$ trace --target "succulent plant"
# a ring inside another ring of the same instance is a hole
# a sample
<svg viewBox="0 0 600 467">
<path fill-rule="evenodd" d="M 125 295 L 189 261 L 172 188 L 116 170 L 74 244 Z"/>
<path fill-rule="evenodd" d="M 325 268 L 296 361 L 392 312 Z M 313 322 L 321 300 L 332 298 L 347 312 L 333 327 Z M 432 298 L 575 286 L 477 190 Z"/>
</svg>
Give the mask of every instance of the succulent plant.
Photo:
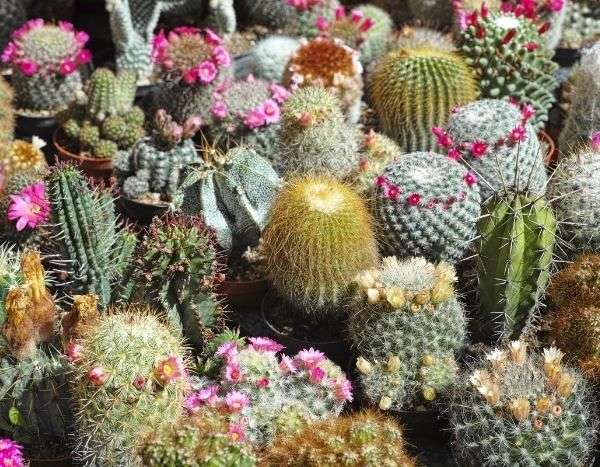
<svg viewBox="0 0 600 467">
<path fill-rule="evenodd" d="M 483 5 L 480 12 L 474 12 L 468 26 L 460 34 L 458 44 L 467 64 L 474 70 L 481 89 L 482 97 L 503 99 L 507 100 L 514 99 L 533 106 L 536 112 L 531 122 L 535 129 L 541 129 L 548 119 L 548 111 L 555 101 L 554 93 L 559 83 L 553 75 L 558 66 L 551 60 L 553 52 L 546 47 L 536 25 L 528 18 L 518 17 L 511 13 L 490 12 Z"/>
<path fill-rule="evenodd" d="M 552 308 L 556 310 L 567 307 L 572 303 L 581 307 L 585 307 L 596 304 L 600 299 L 600 256 L 592 253 L 586 253 L 581 255 L 571 264 L 559 272 L 552 276 L 551 280 L 546 292 L 546 295 Z"/>
<path fill-rule="evenodd" d="M 563 31 L 563 26 L 566 18 L 567 6 L 569 2 L 565 0 L 556 0 L 552 1 L 542 0 L 511 0 L 503 5 L 502 11 L 507 12 L 512 11 L 516 16 L 527 18 L 533 21 L 539 26 L 539 30 L 542 37 L 547 48 L 552 49 L 556 48 L 559 44 Z"/>
<path fill-rule="evenodd" d="M 560 46 L 562 47 L 574 49 L 580 48 L 586 42 L 594 39 L 600 32 L 600 9 L 594 0 L 573 0 L 567 2 L 564 22 Z"/>
<path fill-rule="evenodd" d="M 452 4 L 454 11 L 454 20 L 455 30 L 462 31 L 467 27 L 470 15 L 475 11 L 480 10 L 483 4 L 485 3 L 486 7 L 492 10 L 499 10 L 502 5 L 501 0 L 490 0 L 486 1 L 482 0 L 453 0 Z"/>
<path fill-rule="evenodd" d="M 370 3 L 380 8 L 389 13 L 392 17 L 396 25 L 401 25 L 408 22 L 413 19 L 411 11 L 408 6 L 408 0 L 374 0 L 370 2 Z"/>
<path fill-rule="evenodd" d="M 422 258 L 413 258 L 399 261 L 396 257 L 383 258 L 381 267 L 367 270 L 357 275 L 356 282 L 357 289 L 355 298 L 351 306 L 349 329 L 350 337 L 359 357 L 356 363 L 363 392 L 370 403 L 378 406 L 383 410 L 402 410 L 412 406 L 427 404 L 448 393 L 455 381 L 457 374 L 456 354 L 466 345 L 466 319 L 463 307 L 457 299 L 453 288 L 457 278 L 453 266 L 443 262 L 435 265 Z"/>
<path fill-rule="evenodd" d="M 438 29 L 442 29 L 450 27 L 453 23 L 454 16 L 453 3 L 455 2 L 444 0 L 407 0 L 408 7 L 416 20 L 428 22 L 434 22 Z"/>
<path fill-rule="evenodd" d="M 389 46 L 390 50 L 405 49 L 417 49 L 425 47 L 429 47 L 437 50 L 441 50 L 449 52 L 456 52 L 456 47 L 451 37 L 440 31 L 426 27 L 420 26 L 414 26 L 409 24 L 402 27 L 392 38 Z"/>
<path fill-rule="evenodd" d="M 26 19 L 26 10 L 21 0 L 7 0 L 2 3 L 0 11 L 0 49 L 4 50 L 6 46 L 10 41 L 12 32 L 18 28 Z"/>
<path fill-rule="evenodd" d="M 12 140 L 14 136 L 15 116 L 13 105 L 13 99 L 14 95 L 12 88 L 4 78 L 0 78 L 0 140 L 3 144 L 3 146 L 8 142 Z"/>
<path fill-rule="evenodd" d="M 3 184 L 6 185 L 11 175 L 21 173 L 34 171 L 46 167 L 46 160 L 44 154 L 41 149 L 45 146 L 45 142 L 39 138 L 34 136 L 31 142 L 22 140 L 6 141 L 6 152 L 0 152 L 0 166 L 2 169 L 4 180 Z"/>
<path fill-rule="evenodd" d="M 292 56 L 300 46 L 300 41 L 292 37 L 280 35 L 272 35 L 258 41 L 256 45 L 250 50 L 246 56 L 236 57 L 236 77 L 242 79 L 252 74 L 256 78 L 278 83 L 282 82 L 285 69 L 287 64 Z"/>
<path fill-rule="evenodd" d="M 436 146 L 436 142 L 430 131 L 433 126 L 442 126 L 446 123 L 452 108 L 476 100 L 478 93 L 478 86 L 473 76 L 472 70 L 466 65 L 463 59 L 454 53 L 434 46 L 420 46 L 412 49 L 402 48 L 394 50 L 379 61 L 370 78 L 369 89 L 374 108 L 382 131 L 397 142 L 403 150 L 407 152 L 433 150 Z"/>
<path fill-rule="evenodd" d="M 522 341 L 513 341 L 507 350 L 495 349 L 473 365 L 463 379 L 464 383 L 457 391 L 450 409 L 450 424 L 458 460 L 465 465 L 484 465 L 509 466 L 521 463 L 525 465 L 586 465 L 592 455 L 590 451 L 595 442 L 597 422 L 589 388 L 579 374 L 562 364 L 563 353 L 553 347 L 544 349 L 543 353 L 527 354 L 527 344 Z"/>
<path fill-rule="evenodd" d="M 13 71 L 12 82 L 15 91 L 16 107 L 28 111 L 53 115 L 74 100 L 81 91 L 82 81 L 78 68 L 91 61 L 91 52 L 84 47 L 90 37 L 84 32 L 75 30 L 72 24 L 60 21 L 57 25 L 47 24 L 41 19 L 34 19 L 26 22 L 11 35 L 11 40 L 2 53 L 2 61 L 10 65 Z"/>
<path fill-rule="evenodd" d="M 266 262 L 266 270 L 276 290 L 296 308 L 299 313 L 318 316 L 324 313 L 340 313 L 339 305 L 347 294 L 349 285 L 357 273 L 376 264 L 377 255 L 371 217 L 362 199 L 349 187 L 329 177 L 319 176 L 307 176 L 293 179 L 280 191 L 272 207 L 262 239 Z"/>
<path fill-rule="evenodd" d="M 293 24 L 299 11 L 286 1 L 282 0 L 239 0 L 239 7 L 250 24 L 255 24 L 277 29 L 281 29 Z"/>
<path fill-rule="evenodd" d="M 479 189 L 476 176 L 457 162 L 438 154 L 419 152 L 404 155 L 392 161 L 374 180 L 373 213 L 381 234 L 381 248 L 385 255 L 404 257 L 418 255 L 433 261 L 457 261 L 463 257 L 469 248 L 470 241 L 475 237 L 476 223 L 481 211 Z"/>
</svg>

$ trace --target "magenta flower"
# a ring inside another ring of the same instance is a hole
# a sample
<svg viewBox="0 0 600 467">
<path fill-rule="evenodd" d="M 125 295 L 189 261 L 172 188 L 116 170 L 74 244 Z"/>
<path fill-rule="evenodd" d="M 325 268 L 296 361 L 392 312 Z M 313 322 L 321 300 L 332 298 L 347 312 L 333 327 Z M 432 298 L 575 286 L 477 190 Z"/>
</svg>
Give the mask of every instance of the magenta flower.
<svg viewBox="0 0 600 467">
<path fill-rule="evenodd" d="M 214 61 L 218 66 L 223 67 L 229 67 L 231 64 L 231 58 L 229 53 L 223 46 L 219 46 L 214 49 L 212 53 L 212 57 Z"/>
<path fill-rule="evenodd" d="M 73 61 L 69 59 L 62 62 L 60 65 L 59 71 L 61 75 L 66 76 L 70 75 L 71 74 L 76 71 L 77 67 L 77 64 Z"/>
<path fill-rule="evenodd" d="M 592 145 L 596 150 L 600 150 L 600 131 L 597 131 L 590 135 L 590 140 Z"/>
<path fill-rule="evenodd" d="M 279 365 L 279 368 L 282 372 L 284 374 L 296 373 L 297 371 L 296 365 L 295 365 L 293 360 L 289 357 L 286 355 L 282 355 L 281 358 Z"/>
<path fill-rule="evenodd" d="M 23 75 L 28 76 L 32 76 L 38 72 L 39 68 L 38 64 L 32 61 L 28 60 L 23 60 L 18 63 L 18 65 L 19 69 Z"/>
<path fill-rule="evenodd" d="M 254 129 L 260 127 L 266 123 L 266 118 L 260 109 L 256 109 L 249 112 L 246 117 L 244 121 L 245 126 L 250 129 Z"/>
<path fill-rule="evenodd" d="M 137 376 L 136 376 L 133 382 L 133 386 L 140 391 L 143 390 L 146 385 L 147 380 L 146 379 L 144 376 L 140 375 L 139 375 Z"/>
<path fill-rule="evenodd" d="M 1 58 L 3 63 L 9 63 L 13 61 L 16 56 L 16 47 L 14 43 L 13 42 L 9 42 L 3 52 Z"/>
<path fill-rule="evenodd" d="M 511 131 L 510 136 L 511 141 L 514 143 L 522 142 L 526 140 L 527 138 L 525 127 L 521 125 L 519 125 Z"/>
<path fill-rule="evenodd" d="M 322 17 L 317 18 L 315 24 L 318 30 L 322 32 L 327 30 L 330 26 L 329 22 L 325 17 L 321 16 Z"/>
<path fill-rule="evenodd" d="M 237 344 L 233 341 L 227 341 L 219 346 L 215 354 L 215 356 L 223 357 L 226 361 L 230 361 L 237 355 L 238 351 Z"/>
<path fill-rule="evenodd" d="M 410 206 L 418 206 L 421 202 L 421 195 L 417 193 L 413 193 L 407 197 L 407 201 Z"/>
<path fill-rule="evenodd" d="M 108 378 L 108 374 L 101 366 L 96 366 L 90 369 L 87 375 L 89 380 L 93 385 L 100 386 L 106 382 Z"/>
<path fill-rule="evenodd" d="M 175 355 L 170 355 L 169 357 L 159 360 L 155 366 L 154 374 L 159 383 L 165 385 L 183 378 L 186 374 L 184 363 L 182 357 Z"/>
<path fill-rule="evenodd" d="M 230 382 L 235 383 L 242 381 L 242 374 L 241 370 L 239 366 L 236 362 L 230 361 L 226 366 L 224 375 L 226 380 Z"/>
<path fill-rule="evenodd" d="M 75 38 L 78 43 L 82 46 L 84 46 L 89 40 L 89 35 L 84 31 L 80 31 L 75 34 Z"/>
<path fill-rule="evenodd" d="M 68 32 L 72 32 L 74 31 L 74 27 L 72 23 L 64 21 L 58 21 L 58 27 L 62 30 Z"/>
<path fill-rule="evenodd" d="M 375 180 L 375 185 L 378 187 L 386 187 L 388 184 L 387 178 L 385 176 L 381 175 L 379 176 L 377 176 Z"/>
<path fill-rule="evenodd" d="M 228 430 L 228 433 L 227 433 L 233 442 L 243 442 L 246 438 L 245 430 L 244 429 L 241 425 L 237 424 L 231 423 Z"/>
<path fill-rule="evenodd" d="M 359 29 L 359 31 L 364 33 L 365 32 L 369 31 L 375 24 L 375 21 L 371 18 L 366 18 L 361 25 Z"/>
<path fill-rule="evenodd" d="M 309 369 L 309 377 L 310 381 L 314 384 L 318 384 L 322 382 L 326 375 L 325 371 L 320 367 L 316 366 Z"/>
<path fill-rule="evenodd" d="M 25 464 L 22 453 L 22 447 L 14 441 L 8 438 L 0 439 L 0 466 L 9 467 L 24 467 Z"/>
<path fill-rule="evenodd" d="M 11 200 L 8 211 L 8 219 L 11 221 L 17 220 L 16 225 L 17 231 L 22 231 L 27 227 L 33 229 L 39 224 L 47 220 L 50 213 L 50 204 L 46 198 L 45 187 L 44 183 L 39 182 L 25 188 L 18 195 L 10 195 Z"/>
<path fill-rule="evenodd" d="M 269 338 L 263 337 L 251 337 L 247 339 L 250 343 L 250 346 L 255 350 L 260 352 L 264 351 L 265 352 L 278 352 L 285 348 L 284 346 Z"/>
<path fill-rule="evenodd" d="M 280 109 L 278 104 L 274 100 L 270 99 L 263 103 L 259 110 L 264 116 L 264 119 L 267 124 L 275 123 L 279 121 L 280 117 Z"/>
<path fill-rule="evenodd" d="M 70 341 L 66 347 L 65 356 L 67 360 L 71 363 L 76 363 L 80 361 L 82 357 L 83 346 L 79 344 L 74 341 Z"/>
<path fill-rule="evenodd" d="M 433 133 L 436 138 L 438 144 L 443 147 L 445 148 L 449 148 L 454 145 L 453 144 L 452 138 L 449 136 L 445 130 L 439 127 L 433 127 L 432 130 Z"/>
<path fill-rule="evenodd" d="M 456 161 L 460 159 L 461 157 L 461 153 L 459 149 L 455 148 L 450 148 L 447 154 L 449 158 Z"/>
<path fill-rule="evenodd" d="M 352 385 L 350 381 L 347 378 L 343 377 L 342 378 L 334 382 L 334 395 L 337 401 L 344 402 L 346 401 L 350 402 L 353 400 Z"/>
<path fill-rule="evenodd" d="M 192 413 L 196 413 L 200 408 L 200 407 L 205 405 L 212 406 L 217 402 L 218 398 L 219 387 L 216 385 L 212 385 L 204 388 L 187 396 L 183 402 L 183 406 L 188 412 Z"/>
<path fill-rule="evenodd" d="M 535 114 L 536 112 L 534 108 L 531 104 L 524 104 L 521 110 L 521 114 L 522 118 L 525 122 L 532 118 Z"/>
<path fill-rule="evenodd" d="M 312 348 L 308 349 L 304 349 L 298 352 L 294 359 L 297 364 L 302 367 L 306 369 L 310 369 L 315 367 L 325 360 L 325 354 Z"/>
<path fill-rule="evenodd" d="M 285 102 L 290 96 L 290 92 L 284 87 L 280 85 L 275 84 L 271 84 L 269 88 L 271 92 L 272 97 L 277 103 L 281 104 Z"/>
<path fill-rule="evenodd" d="M 215 46 L 221 45 L 223 41 L 222 40 L 220 36 L 219 36 L 210 29 L 206 28 L 204 31 L 204 38 L 206 43 L 210 45 L 217 45 Z"/>
<path fill-rule="evenodd" d="M 198 78 L 203 84 L 208 84 L 212 82 L 216 78 L 218 71 L 214 63 L 211 61 L 206 60 L 201 63 L 197 68 Z"/>
<path fill-rule="evenodd" d="M 342 4 L 335 9 L 335 17 L 337 21 L 344 19 L 346 15 L 345 7 Z"/>
<path fill-rule="evenodd" d="M 262 377 L 264 378 L 260 378 L 257 382 L 257 387 L 262 388 L 266 388 L 270 386 L 270 380 L 266 377 Z"/>
<path fill-rule="evenodd" d="M 473 172 L 469 171 L 464 177 L 464 180 L 467 185 L 472 186 L 476 184 L 477 182 L 477 178 L 475 174 Z"/>
<path fill-rule="evenodd" d="M 235 413 L 239 412 L 245 408 L 249 406 L 250 401 L 247 395 L 239 391 L 233 391 L 228 392 L 225 397 L 224 401 L 227 408 L 231 413 Z"/>
<path fill-rule="evenodd" d="M 228 113 L 228 108 L 226 104 L 222 101 L 218 101 L 213 104 L 211 108 L 211 112 L 213 116 L 219 119 L 222 119 L 226 117 Z"/>
<path fill-rule="evenodd" d="M 183 74 L 183 80 L 186 84 L 191 85 L 195 84 L 199 79 L 199 73 L 197 68 L 193 68 L 188 70 Z"/>
<path fill-rule="evenodd" d="M 362 11 L 358 9 L 353 9 L 350 14 L 352 22 L 357 23 L 358 23 L 362 20 L 364 15 Z"/>
<path fill-rule="evenodd" d="M 82 49 L 77 56 L 77 60 L 76 58 L 78 64 L 81 65 L 85 64 L 91 61 L 92 57 L 92 56 L 91 52 L 87 49 Z"/>
<path fill-rule="evenodd" d="M 478 159 L 486 155 L 488 148 L 487 143 L 484 143 L 486 142 L 480 140 L 476 140 L 471 144 L 470 149 L 471 154 L 474 158 Z"/>
</svg>

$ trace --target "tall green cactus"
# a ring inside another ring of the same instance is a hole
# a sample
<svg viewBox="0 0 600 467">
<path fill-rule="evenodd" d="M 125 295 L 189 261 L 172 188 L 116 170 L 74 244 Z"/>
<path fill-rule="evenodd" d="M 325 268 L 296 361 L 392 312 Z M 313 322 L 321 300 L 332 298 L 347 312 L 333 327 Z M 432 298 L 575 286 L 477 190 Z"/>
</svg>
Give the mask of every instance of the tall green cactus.
<svg viewBox="0 0 600 467">
<path fill-rule="evenodd" d="M 88 97 L 86 107 L 87 115 L 96 120 L 101 121 L 111 115 L 118 115 L 131 109 L 135 98 L 136 84 L 136 75 L 130 71 L 125 71 L 115 75 L 111 70 L 104 68 L 96 70 L 86 86 L 86 93 Z"/>
</svg>

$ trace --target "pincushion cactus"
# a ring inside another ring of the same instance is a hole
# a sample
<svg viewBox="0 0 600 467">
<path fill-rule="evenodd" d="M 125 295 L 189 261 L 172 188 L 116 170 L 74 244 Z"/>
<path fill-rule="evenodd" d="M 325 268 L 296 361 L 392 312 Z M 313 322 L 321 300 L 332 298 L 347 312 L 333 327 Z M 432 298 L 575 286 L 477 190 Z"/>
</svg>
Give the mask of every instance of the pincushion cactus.
<svg viewBox="0 0 600 467">
<path fill-rule="evenodd" d="M 362 68 L 359 60 L 360 54 L 344 44 L 340 39 L 320 37 L 309 42 L 301 41 L 301 45 L 289 61 L 283 79 L 283 83 L 292 89 L 309 86 L 323 87 L 339 99 L 343 111 L 348 121 L 355 123 L 359 120 L 361 112 L 361 99 L 363 91 Z"/>
<path fill-rule="evenodd" d="M 557 47 L 560 41 L 563 30 L 563 26 L 566 16 L 568 0 L 511 0 L 502 4 L 502 12 L 512 12 L 518 16 L 532 20 L 539 26 L 539 30 L 545 44 L 549 49 L 553 49 Z"/>
<path fill-rule="evenodd" d="M 331 178 L 312 176 L 293 179 L 281 190 L 272 207 L 267 225 L 262 237 L 267 271 L 274 286 L 300 313 L 319 316 L 323 313 L 340 313 L 339 307 L 353 278 L 358 272 L 375 264 L 377 255 L 371 217 L 362 199 L 347 186 Z"/>
<path fill-rule="evenodd" d="M 593 40 L 600 32 L 600 8 L 594 0 L 572 0 L 567 2 L 563 29 L 560 46 L 567 48 L 576 49 L 581 47 L 586 41 Z"/>
<path fill-rule="evenodd" d="M 0 165 L 5 184 L 12 174 L 34 171 L 46 167 L 46 159 L 41 149 L 45 146 L 45 142 L 39 138 L 34 136 L 31 143 L 23 140 L 17 140 L 7 143 L 6 153 L 0 153 Z"/>
<path fill-rule="evenodd" d="M 401 261 L 394 257 L 386 257 L 380 268 L 367 270 L 357 276 L 357 293 L 351 309 L 349 329 L 351 340 L 359 356 L 356 364 L 359 372 L 361 385 L 368 401 L 384 410 L 402 410 L 409 407 L 434 401 L 441 395 L 447 394 L 455 381 L 457 373 L 456 355 L 466 343 L 466 320 L 464 310 L 454 293 L 454 284 L 457 280 L 454 268 L 445 262 L 435 265 L 422 258 L 413 258 Z"/>
<path fill-rule="evenodd" d="M 261 40 L 250 50 L 246 56 L 236 57 L 236 77 L 240 78 L 244 78 L 250 74 L 259 79 L 280 83 L 283 79 L 283 75 L 287 64 L 292 56 L 300 46 L 300 41 L 292 37 L 279 35 L 272 35 Z"/>
<path fill-rule="evenodd" d="M 524 465 L 587 465 L 595 441 L 597 424 L 590 392 L 584 380 L 574 371 L 562 365 L 563 353 L 553 347 L 544 349 L 543 354 L 527 354 L 527 344 L 522 341 L 513 341 L 507 350 L 496 349 L 486 355 L 486 359 L 473 365 L 461 388 L 457 392 L 450 413 L 450 423 L 458 459 L 466 465 L 482 465 L 511 466 L 520 463 Z"/>
<path fill-rule="evenodd" d="M 475 100 L 478 94 L 478 87 L 471 70 L 459 56 L 452 52 L 430 46 L 423 46 L 413 49 L 403 48 L 392 51 L 379 61 L 370 79 L 369 87 L 374 109 L 378 117 L 382 131 L 397 142 L 406 152 L 431 150 L 435 148 L 435 140 L 431 132 L 431 127 L 445 125 L 452 108 Z"/>
<path fill-rule="evenodd" d="M 376 187 L 374 194 L 373 209 L 375 218 L 379 225 L 382 237 L 382 249 L 385 254 L 403 257 L 417 255 L 436 261 L 441 260 L 456 261 L 462 258 L 468 250 L 470 241 L 475 237 L 475 225 L 481 211 L 479 189 L 476 176 L 457 162 L 438 154 L 417 152 L 400 156 L 385 168 L 373 182 Z"/>
<path fill-rule="evenodd" d="M 520 109 L 515 105 L 501 100 L 483 99 L 455 109 L 450 116 L 446 131 L 434 127 L 439 146 L 447 150 L 449 157 L 459 160 L 477 174 L 482 197 L 484 201 L 497 192 L 512 188 L 518 191 L 528 191 L 534 194 L 543 194 L 546 189 L 547 178 L 541 146 L 535 131 L 529 122 L 533 115 L 533 108 L 527 104 Z"/>
<path fill-rule="evenodd" d="M 12 33 L 11 38 L 2 55 L 2 61 L 10 65 L 13 71 L 12 83 L 15 89 L 16 106 L 24 110 L 40 113 L 53 114 L 65 107 L 81 92 L 82 83 L 79 68 L 91 60 L 91 52 L 84 47 L 89 38 L 87 33 L 75 30 L 72 24 L 65 22 L 60 22 L 56 25 L 44 23 L 42 18 L 28 21 Z"/>
<path fill-rule="evenodd" d="M 71 355 L 73 376 L 72 387 L 76 416 L 76 439 L 74 457 L 87 465 L 115 466 L 120 465 L 142 465 L 136 453 L 144 433 L 171 425 L 182 415 L 184 396 L 188 383 L 186 352 L 179 338 L 147 308 L 131 306 L 100 317 L 91 324 L 84 327 L 80 338 L 71 342 Z"/>
<path fill-rule="evenodd" d="M 468 27 L 461 32 L 458 42 L 459 48 L 465 58 L 466 62 L 475 72 L 483 97 L 509 100 L 513 98 L 533 106 L 535 113 L 532 124 L 536 130 L 542 128 L 548 119 L 548 111 L 555 101 L 554 91 L 559 83 L 553 75 L 558 66 L 551 60 L 552 52 L 545 46 L 536 26 L 531 20 L 508 13 L 489 12 L 483 5 L 481 10 L 472 14 Z"/>
</svg>

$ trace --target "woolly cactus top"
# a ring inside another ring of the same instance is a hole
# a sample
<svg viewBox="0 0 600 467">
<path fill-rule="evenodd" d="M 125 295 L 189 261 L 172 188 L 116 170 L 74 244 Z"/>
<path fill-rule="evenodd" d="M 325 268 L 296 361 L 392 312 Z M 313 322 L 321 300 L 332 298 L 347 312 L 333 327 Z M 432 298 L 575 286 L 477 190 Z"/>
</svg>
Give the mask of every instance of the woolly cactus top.
<svg viewBox="0 0 600 467">
<path fill-rule="evenodd" d="M 57 25 L 45 23 L 43 19 L 34 19 L 27 22 L 12 33 L 11 40 L 3 51 L 2 62 L 10 64 L 26 76 L 32 76 L 37 74 L 48 75 L 59 75 L 66 76 L 75 72 L 78 68 L 91 60 L 91 52 L 84 48 L 89 39 L 88 34 L 82 31 L 76 31 L 71 23 L 59 21 Z"/>
</svg>

